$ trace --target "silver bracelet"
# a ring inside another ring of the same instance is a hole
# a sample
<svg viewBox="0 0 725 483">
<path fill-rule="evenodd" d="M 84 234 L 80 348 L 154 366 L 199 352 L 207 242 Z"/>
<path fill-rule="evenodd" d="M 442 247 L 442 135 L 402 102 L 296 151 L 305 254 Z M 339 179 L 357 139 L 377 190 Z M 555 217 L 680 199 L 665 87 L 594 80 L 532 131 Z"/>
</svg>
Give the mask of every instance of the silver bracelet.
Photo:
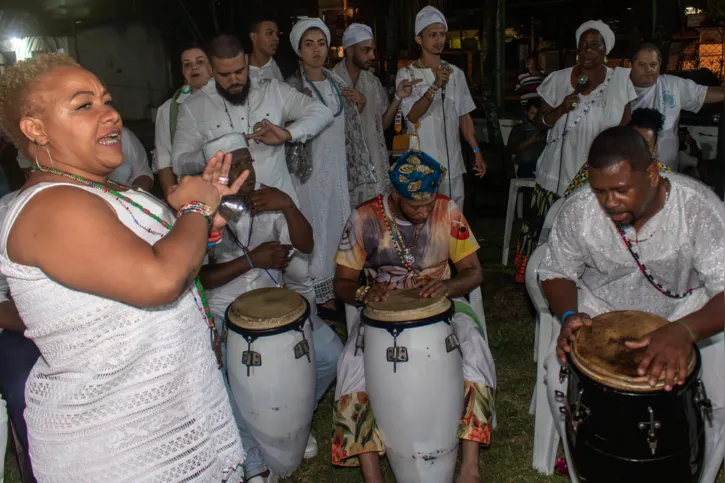
<svg viewBox="0 0 725 483">
<path fill-rule="evenodd" d="M 544 113 L 543 114 L 541 118 L 542 122 L 546 127 L 550 128 L 554 127 L 553 126 L 547 123 L 546 120 L 546 115 L 553 111 L 549 110 L 551 111 L 547 111 Z"/>
</svg>

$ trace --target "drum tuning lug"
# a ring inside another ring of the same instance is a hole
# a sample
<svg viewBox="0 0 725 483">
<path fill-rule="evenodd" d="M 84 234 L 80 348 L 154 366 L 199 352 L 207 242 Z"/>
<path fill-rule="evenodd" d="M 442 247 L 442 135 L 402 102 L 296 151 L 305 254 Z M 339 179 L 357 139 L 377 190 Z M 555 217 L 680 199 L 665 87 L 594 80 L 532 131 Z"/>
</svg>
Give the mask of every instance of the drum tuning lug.
<svg viewBox="0 0 725 483">
<path fill-rule="evenodd" d="M 393 347 L 388 347 L 386 351 L 387 359 L 388 362 L 393 362 L 394 369 L 394 373 L 398 372 L 397 371 L 397 362 L 408 362 L 408 352 L 406 347 L 398 347 L 397 344 L 397 330 L 394 336 L 394 343 Z"/>
<path fill-rule="evenodd" d="M 555 390 L 555 398 L 556 402 L 564 402 L 566 398 L 566 394 L 564 392 L 557 390 Z"/>
<path fill-rule="evenodd" d="M 560 368 L 559 375 L 559 379 L 560 383 L 563 383 L 569 375 L 569 371 L 568 366 L 564 365 Z"/>
<path fill-rule="evenodd" d="M 358 349 L 362 351 L 364 351 L 364 334 L 361 332 L 359 332 L 356 338 L 355 349 L 354 356 L 357 356 Z"/>
<path fill-rule="evenodd" d="M 461 352 L 460 348 L 460 344 L 455 334 L 456 333 L 451 333 L 445 340 L 446 351 L 449 353 L 455 349 L 459 349 L 459 352 Z"/>
<path fill-rule="evenodd" d="M 654 412 L 652 408 L 648 407 L 649 418 L 649 422 L 640 422 L 638 426 L 640 430 L 647 430 L 647 442 L 653 457 L 656 453 L 657 445 L 658 443 L 655 431 L 661 429 L 661 423 L 655 420 Z"/>
<path fill-rule="evenodd" d="M 309 342 L 305 339 L 294 346 L 294 351 L 295 359 L 299 359 L 304 356 L 307 356 L 308 362 L 311 363 L 310 352 Z"/>
<path fill-rule="evenodd" d="M 580 402 L 583 395 L 584 390 L 580 389 L 577 394 L 576 402 L 570 407 L 570 416 L 572 428 L 575 433 L 577 432 L 578 428 L 591 414 L 591 410 Z"/>
<path fill-rule="evenodd" d="M 696 402 L 700 408 L 708 422 L 708 423 L 712 428 L 713 417 L 713 413 L 712 404 L 710 400 L 707 396 L 706 390 L 701 380 L 698 380 L 698 387 L 695 399 Z"/>
</svg>

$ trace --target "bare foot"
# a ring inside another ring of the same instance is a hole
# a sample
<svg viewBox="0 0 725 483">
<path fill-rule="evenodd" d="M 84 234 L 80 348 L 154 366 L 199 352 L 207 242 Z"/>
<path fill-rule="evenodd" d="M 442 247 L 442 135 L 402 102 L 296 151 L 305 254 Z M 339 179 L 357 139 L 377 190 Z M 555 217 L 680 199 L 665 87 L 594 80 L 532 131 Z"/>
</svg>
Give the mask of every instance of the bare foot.
<svg viewBox="0 0 725 483">
<path fill-rule="evenodd" d="M 456 480 L 456 483 L 482 483 L 482 479 L 479 473 L 478 468 L 464 468 L 462 467 Z"/>
</svg>

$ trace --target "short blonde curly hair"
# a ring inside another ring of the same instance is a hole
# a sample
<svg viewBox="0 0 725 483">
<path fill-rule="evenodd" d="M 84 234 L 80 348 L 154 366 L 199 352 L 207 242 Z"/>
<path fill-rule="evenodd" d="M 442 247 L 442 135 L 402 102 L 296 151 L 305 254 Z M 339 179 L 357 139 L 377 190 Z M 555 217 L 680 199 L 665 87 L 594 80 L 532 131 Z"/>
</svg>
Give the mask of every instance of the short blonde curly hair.
<svg viewBox="0 0 725 483">
<path fill-rule="evenodd" d="M 23 117 L 35 115 L 42 110 L 42 106 L 33 100 L 30 94 L 38 79 L 58 67 L 67 66 L 81 67 L 72 57 L 65 54 L 50 53 L 38 55 L 29 60 L 22 61 L 10 67 L 0 78 L 0 126 L 11 139 L 17 148 L 25 153 L 27 140 L 20 128 L 19 123 Z"/>
</svg>

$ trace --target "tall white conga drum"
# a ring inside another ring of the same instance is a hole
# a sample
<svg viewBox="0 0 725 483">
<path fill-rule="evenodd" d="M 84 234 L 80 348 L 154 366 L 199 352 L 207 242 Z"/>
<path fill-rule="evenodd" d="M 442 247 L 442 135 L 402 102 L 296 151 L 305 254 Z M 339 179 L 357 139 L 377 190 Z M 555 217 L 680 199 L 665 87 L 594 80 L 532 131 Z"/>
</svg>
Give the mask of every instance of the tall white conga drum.
<svg viewBox="0 0 725 483">
<path fill-rule="evenodd" d="M 297 470 L 302 462 L 310 431 L 315 402 L 316 366 L 308 302 L 294 291 L 277 287 L 257 289 L 246 293 L 237 298 L 227 309 L 226 320 L 229 329 L 227 343 L 227 364 L 229 381 L 232 392 L 249 430 L 256 440 L 267 465 L 277 475 L 286 476 Z"/>
<path fill-rule="evenodd" d="M 453 312 L 452 302 L 448 298 L 420 299 L 419 288 L 393 291 L 386 301 L 369 303 L 362 312 L 364 328 L 364 362 L 368 394 L 376 420 L 384 441 L 388 458 L 398 483 L 447 483 L 453 481 L 458 451 L 457 431 L 463 407 L 464 386 L 462 360 L 459 345 L 450 322 Z"/>
</svg>

